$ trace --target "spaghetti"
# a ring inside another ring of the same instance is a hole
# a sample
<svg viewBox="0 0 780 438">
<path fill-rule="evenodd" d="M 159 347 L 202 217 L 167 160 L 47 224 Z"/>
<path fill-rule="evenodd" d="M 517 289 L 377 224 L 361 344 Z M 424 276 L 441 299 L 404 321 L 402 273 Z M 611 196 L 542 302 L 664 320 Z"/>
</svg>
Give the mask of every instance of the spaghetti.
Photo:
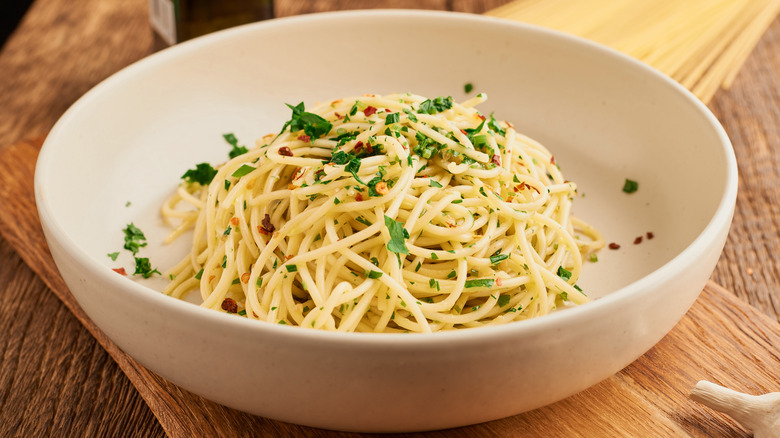
<svg viewBox="0 0 780 438">
<path fill-rule="evenodd" d="M 780 0 L 516 0 L 487 12 L 488 15 L 522 21 L 574 34 L 612 47 L 645 62 L 681 83 L 706 103 L 711 99 L 719 87 L 728 88 L 747 57 L 780 10 Z"/>
<path fill-rule="evenodd" d="M 602 248 L 604 242 L 597 230 L 570 214 L 576 185 L 564 179 L 554 157 L 542 145 L 516 132 L 512 125 L 481 114 L 473 107 L 486 99 L 483 93 L 460 104 L 443 97 L 428 99 L 407 93 L 383 96 L 367 95 L 324 103 L 307 113 L 303 104 L 292 107 L 292 117 L 278 135 L 267 134 L 254 148 L 221 165 L 209 183 L 184 181 L 161 210 L 173 228 L 169 241 L 194 228 L 191 253 L 170 271 L 172 280 L 164 292 L 179 298 L 198 288 L 205 307 L 240 313 L 251 319 L 326 330 L 373 332 L 427 332 L 504 323 L 539 316 L 565 305 L 586 303 L 589 299 L 576 284 L 583 265 L 583 256 Z"/>
</svg>

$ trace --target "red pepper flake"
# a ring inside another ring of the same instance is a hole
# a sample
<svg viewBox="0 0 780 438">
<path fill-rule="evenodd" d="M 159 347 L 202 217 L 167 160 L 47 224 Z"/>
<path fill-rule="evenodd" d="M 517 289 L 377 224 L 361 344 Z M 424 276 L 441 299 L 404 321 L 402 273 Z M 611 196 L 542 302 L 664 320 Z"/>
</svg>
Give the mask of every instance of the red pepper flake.
<svg viewBox="0 0 780 438">
<path fill-rule="evenodd" d="M 221 304 L 221 308 L 229 313 L 237 313 L 238 309 L 237 303 L 231 298 L 225 298 Z"/>
<path fill-rule="evenodd" d="M 120 267 L 122 268 L 113 268 L 112 270 L 115 272 L 121 274 L 119 275 L 127 276 L 127 273 L 124 267 Z"/>
<path fill-rule="evenodd" d="M 246 284 L 249 280 L 251 276 L 252 275 L 248 272 L 245 272 L 241 277 L 241 282 Z"/>
<path fill-rule="evenodd" d="M 381 195 L 386 195 L 389 191 L 388 187 L 386 182 L 382 181 L 379 181 L 375 186 L 375 191 Z"/>
<path fill-rule="evenodd" d="M 481 114 L 477 114 L 477 118 L 478 116 L 481 120 L 485 120 L 486 118 L 485 116 Z"/>
<path fill-rule="evenodd" d="M 390 109 L 386 108 L 383 110 L 387 113 L 392 113 L 394 112 Z"/>
<path fill-rule="evenodd" d="M 364 146 L 364 144 L 362 141 L 358 141 L 355 146 L 354 149 L 356 153 L 361 151 Z"/>
<path fill-rule="evenodd" d="M 239 225 L 239 218 L 235 216 L 230 219 L 230 223 L 235 226 Z"/>
<path fill-rule="evenodd" d="M 291 259 L 295 256 L 291 255 L 285 255 L 285 259 L 286 261 Z"/>
<path fill-rule="evenodd" d="M 497 277 L 495 280 L 496 287 L 497 286 L 502 286 L 502 281 L 501 277 Z"/>
<path fill-rule="evenodd" d="M 491 162 L 495 164 L 497 166 L 501 166 L 501 158 L 499 154 L 493 154 L 491 158 Z"/>
<path fill-rule="evenodd" d="M 288 156 L 292 157 L 293 155 L 293 154 L 289 147 L 285 146 L 279 149 L 279 154 L 284 156 Z"/>
<path fill-rule="evenodd" d="M 337 118 L 338 119 L 340 120 L 344 117 L 337 112 L 334 112 L 334 114 Z"/>
<path fill-rule="evenodd" d="M 261 225 L 257 227 L 258 231 L 263 234 L 269 235 L 275 231 L 275 227 L 274 226 L 271 222 L 270 217 L 267 213 L 261 221 Z"/>
<path fill-rule="evenodd" d="M 642 236 L 639 236 L 635 238 L 633 243 L 636 245 L 636 244 L 640 244 L 642 242 L 643 238 Z"/>
<path fill-rule="evenodd" d="M 301 135 L 296 138 L 299 140 L 305 142 L 310 142 L 311 139 L 310 136 L 306 135 Z M 292 156 L 291 154 L 290 156 Z M 289 151 L 289 148 L 288 149 Z M 281 150 L 280 151 L 281 153 Z"/>
<path fill-rule="evenodd" d="M 365 108 L 363 112 L 366 117 L 370 116 L 376 113 L 378 109 L 372 106 L 369 106 Z"/>
<path fill-rule="evenodd" d="M 355 200 L 359 202 L 363 201 L 363 198 L 361 193 L 357 193 L 355 196 Z"/>
<path fill-rule="evenodd" d="M 620 248 L 620 245 L 616 243 L 613 242 L 608 245 L 608 248 L 612 250 L 616 250 Z"/>
<path fill-rule="evenodd" d="M 654 238 L 654 236 L 653 232 L 647 232 L 646 235 L 647 239 L 649 240 Z"/>
<path fill-rule="evenodd" d="M 460 130 L 464 135 L 468 135 L 468 134 L 464 129 L 460 129 Z"/>
<path fill-rule="evenodd" d="M 554 154 L 552 157 L 551 155 L 550 162 L 551 164 L 555 165 L 556 163 L 555 164 L 555 159 Z"/>
</svg>

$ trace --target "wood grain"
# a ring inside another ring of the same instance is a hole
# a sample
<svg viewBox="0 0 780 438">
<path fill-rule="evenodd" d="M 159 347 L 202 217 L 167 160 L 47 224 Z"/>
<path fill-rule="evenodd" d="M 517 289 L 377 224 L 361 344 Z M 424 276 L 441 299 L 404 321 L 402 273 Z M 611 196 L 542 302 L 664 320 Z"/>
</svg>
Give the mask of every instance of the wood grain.
<svg viewBox="0 0 780 438">
<path fill-rule="evenodd" d="M 709 106 L 724 126 L 734 146 L 740 179 L 735 215 L 724 251 L 713 275 L 714 280 L 726 286 L 739 297 L 780 322 L 780 264 L 777 259 L 780 252 L 780 74 L 780 18 L 769 29 L 743 68 L 736 82 L 729 91 L 720 93 Z"/>
<path fill-rule="evenodd" d="M 780 344 L 780 324 L 744 303 L 716 284 L 710 282 L 699 300 L 678 326 L 653 349 L 621 372 L 590 389 L 550 406 L 517 416 L 480 425 L 412 436 L 581 436 L 605 435 L 626 436 L 747 436 L 744 430 L 729 419 L 697 405 L 687 398 L 688 391 L 699 379 L 706 379 L 747 392 L 760 393 L 771 391 L 780 379 L 780 354 L 775 346 Z M 0 232 L 27 263 L 65 304 L 115 360 L 146 401 L 169 436 L 239 436 L 261 432 L 265 435 L 324 436 L 356 436 L 351 434 L 318 430 L 248 415 L 210 402 L 179 388 L 147 370 L 116 347 L 84 314 L 60 277 L 47 250 L 35 212 L 31 173 L 42 139 L 32 142 L 20 142 L 0 152 L 0 167 L 8 170 L 0 175 L 0 203 L 8 207 L 0 211 Z"/>
<path fill-rule="evenodd" d="M 39 143 L 20 141 L 44 135 L 70 104 L 95 84 L 126 65 L 152 52 L 145 0 L 118 2 L 36 0 L 30 12 L 0 53 L 0 197 L 0 223 L 6 240 L 0 239 L 0 436 L 161 436 L 164 429 L 173 436 L 257 435 L 348 436 L 251 417 L 206 402 L 129 363 L 115 347 L 106 346 L 109 355 L 54 294 L 68 296 L 51 262 L 35 218 L 31 218 L 31 162 Z M 526 428 L 544 424 L 535 436 L 553 436 L 568 425 L 574 436 L 748 436 L 729 419 L 685 399 L 685 391 L 701 377 L 741 390 L 755 393 L 778 389 L 778 327 L 712 282 L 683 321 L 655 348 L 619 374 L 588 391 L 541 410 L 484 425 L 430 434 L 436 436 L 528 436 Z M 780 320 L 780 269 L 775 256 L 780 248 L 780 77 L 780 21 L 774 23 L 749 59 L 731 90 L 720 93 L 710 105 L 732 139 L 739 163 L 740 191 L 732 230 L 713 279 L 774 320 Z M 370 6 L 446 9 L 478 13 L 507 2 L 503 0 L 381 0 Z M 366 7 L 366 2 L 355 0 L 276 0 L 277 16 Z M 665 357 L 684 357 L 692 366 L 682 370 L 664 363 Z M 139 387 L 151 410 L 133 389 L 130 380 Z M 17 248 L 30 270 L 10 248 Z"/>
</svg>

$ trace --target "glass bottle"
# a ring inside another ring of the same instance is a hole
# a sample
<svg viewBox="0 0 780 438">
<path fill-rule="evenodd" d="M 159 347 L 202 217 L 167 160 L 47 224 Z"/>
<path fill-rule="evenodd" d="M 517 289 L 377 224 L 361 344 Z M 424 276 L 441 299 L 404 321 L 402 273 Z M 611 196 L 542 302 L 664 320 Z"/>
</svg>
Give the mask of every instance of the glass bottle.
<svg viewBox="0 0 780 438">
<path fill-rule="evenodd" d="M 154 34 L 154 41 L 155 51 L 189 39 L 222 29 L 266 19 L 274 18 L 273 0 L 149 0 L 149 11 L 150 21 Z"/>
</svg>

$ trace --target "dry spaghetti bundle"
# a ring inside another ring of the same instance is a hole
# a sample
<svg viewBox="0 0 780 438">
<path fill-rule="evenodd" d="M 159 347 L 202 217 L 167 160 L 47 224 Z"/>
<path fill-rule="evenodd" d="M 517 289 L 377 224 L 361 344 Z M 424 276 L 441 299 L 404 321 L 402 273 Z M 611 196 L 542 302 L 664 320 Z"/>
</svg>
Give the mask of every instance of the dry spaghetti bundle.
<svg viewBox="0 0 780 438">
<path fill-rule="evenodd" d="M 584 256 L 602 247 L 603 240 L 597 231 L 570 213 L 577 186 L 564 178 L 552 154 L 537 142 L 516 132 L 512 125 L 482 114 L 473 107 L 487 99 L 483 94 L 459 104 L 444 96 L 433 99 L 407 94 L 338 99 L 307 111 L 302 103 L 291 107 L 292 115 L 279 134 L 265 136 L 254 149 L 241 153 L 210 173 L 204 163 L 191 172 L 163 208 L 163 214 L 175 227 L 171 240 L 192 227 L 192 251 L 171 273 L 173 280 L 164 292 L 178 298 L 197 288 L 205 306 L 273 323 L 329 330 L 372 332 L 428 332 L 503 323 L 543 315 L 561 306 L 589 301 L 577 284 Z M 197 182 L 196 173 L 211 177 Z"/>
<path fill-rule="evenodd" d="M 689 89 L 703 101 L 708 102 L 720 86 L 728 88 L 752 49 L 780 11 L 780 0 L 522 0 L 518 0 L 488 12 L 489 15 L 522 21 L 571 33 L 612 47 L 647 63 L 673 78 Z"/>
</svg>

